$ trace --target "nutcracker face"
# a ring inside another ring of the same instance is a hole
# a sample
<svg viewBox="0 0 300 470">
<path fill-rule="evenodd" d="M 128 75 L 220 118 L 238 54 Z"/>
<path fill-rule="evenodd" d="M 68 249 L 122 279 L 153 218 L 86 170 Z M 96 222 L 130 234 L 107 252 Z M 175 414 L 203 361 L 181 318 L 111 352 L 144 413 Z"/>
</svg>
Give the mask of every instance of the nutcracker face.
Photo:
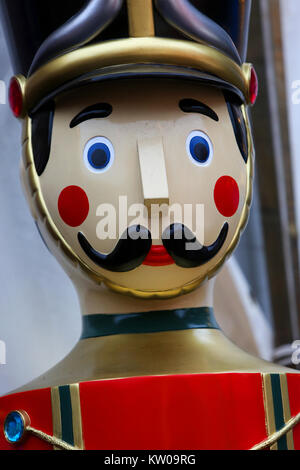
<svg viewBox="0 0 300 470">
<path fill-rule="evenodd" d="M 211 276 L 234 248 L 247 218 L 251 189 L 251 141 L 245 114 L 225 96 L 222 90 L 193 82 L 168 79 L 132 79 L 99 83 L 70 91 L 56 98 L 55 103 L 33 116 L 31 123 L 31 147 L 35 165 L 35 178 L 40 197 L 47 210 L 48 225 L 41 223 L 41 217 L 37 217 L 40 230 L 47 239 L 47 225 L 54 227 L 61 244 L 53 244 L 50 249 L 57 255 L 63 243 L 83 269 L 83 273 L 121 292 L 147 297 L 153 295 L 165 297 L 187 292 Z"/>
</svg>

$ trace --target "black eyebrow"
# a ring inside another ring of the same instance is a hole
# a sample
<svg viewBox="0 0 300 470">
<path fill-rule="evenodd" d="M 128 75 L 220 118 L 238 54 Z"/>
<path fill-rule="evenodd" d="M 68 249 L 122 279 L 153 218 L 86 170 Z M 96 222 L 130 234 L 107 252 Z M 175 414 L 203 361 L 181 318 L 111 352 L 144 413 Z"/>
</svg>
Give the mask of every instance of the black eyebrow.
<svg viewBox="0 0 300 470">
<path fill-rule="evenodd" d="M 209 117 L 215 121 L 219 122 L 219 118 L 215 111 L 205 104 L 197 100 L 193 99 L 183 99 L 179 102 L 179 106 L 182 111 L 188 113 L 200 113 Z"/>
<path fill-rule="evenodd" d="M 109 116 L 112 112 L 112 107 L 110 104 L 106 103 L 99 103 L 88 107 L 84 109 L 78 114 L 73 118 L 70 124 L 70 128 L 73 128 L 83 122 L 90 119 L 101 118 L 105 118 Z"/>
</svg>

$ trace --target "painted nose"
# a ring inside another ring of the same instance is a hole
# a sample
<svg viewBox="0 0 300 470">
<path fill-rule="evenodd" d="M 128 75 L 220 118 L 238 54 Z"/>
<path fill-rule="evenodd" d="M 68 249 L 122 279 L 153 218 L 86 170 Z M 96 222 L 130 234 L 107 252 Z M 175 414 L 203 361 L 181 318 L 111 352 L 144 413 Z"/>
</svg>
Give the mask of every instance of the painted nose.
<svg viewBox="0 0 300 470">
<path fill-rule="evenodd" d="M 142 138 L 138 139 L 138 151 L 144 202 L 144 205 L 149 209 L 151 209 L 151 205 L 156 204 L 169 204 L 169 194 L 167 176 L 165 162 L 163 143 L 162 138 L 158 137 L 153 138 Z"/>
</svg>

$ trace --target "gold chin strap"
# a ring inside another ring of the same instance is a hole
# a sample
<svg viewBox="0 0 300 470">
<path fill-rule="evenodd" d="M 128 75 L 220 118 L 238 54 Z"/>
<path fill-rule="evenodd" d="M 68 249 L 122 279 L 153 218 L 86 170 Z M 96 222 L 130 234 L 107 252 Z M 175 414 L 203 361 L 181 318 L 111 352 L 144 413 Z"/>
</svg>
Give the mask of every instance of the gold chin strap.
<svg viewBox="0 0 300 470">
<path fill-rule="evenodd" d="M 251 448 L 250 450 L 263 450 L 271 446 L 276 443 L 279 439 L 285 435 L 290 431 L 299 423 L 300 423 L 300 413 L 298 413 L 295 417 L 291 418 L 282 429 L 274 433 L 265 440 Z"/>
<path fill-rule="evenodd" d="M 93 281 L 98 284 L 103 283 L 107 287 L 117 293 L 133 297 L 145 299 L 166 299 L 190 293 L 206 280 L 214 276 L 221 267 L 227 258 L 233 251 L 239 239 L 241 232 L 245 226 L 248 219 L 249 211 L 252 198 L 253 160 L 253 147 L 248 116 L 246 107 L 242 106 L 243 113 L 247 126 L 248 148 L 249 148 L 247 168 L 247 193 L 245 202 L 238 227 L 225 255 L 210 270 L 205 277 L 200 277 L 181 287 L 162 291 L 143 291 L 118 285 L 100 275 L 84 262 L 70 246 L 59 231 L 54 222 L 49 212 L 44 199 L 41 188 L 40 181 L 35 169 L 31 140 L 31 119 L 27 116 L 23 124 L 23 159 L 24 171 L 26 175 L 25 184 L 27 195 L 35 220 L 40 222 L 40 229 L 44 226 L 59 250 L 73 265 L 79 269 Z"/>
</svg>

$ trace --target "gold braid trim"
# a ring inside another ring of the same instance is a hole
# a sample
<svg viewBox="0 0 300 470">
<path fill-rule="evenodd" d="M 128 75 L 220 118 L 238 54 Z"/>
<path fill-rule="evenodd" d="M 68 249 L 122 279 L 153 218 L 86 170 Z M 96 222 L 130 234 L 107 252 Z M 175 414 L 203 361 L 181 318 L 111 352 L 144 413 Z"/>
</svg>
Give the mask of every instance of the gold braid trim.
<svg viewBox="0 0 300 470">
<path fill-rule="evenodd" d="M 71 451 L 76 450 L 80 450 L 80 449 L 69 444 L 64 441 L 53 436 L 51 436 L 41 431 L 31 427 L 32 426 L 27 426 L 25 431 L 29 432 L 36 437 L 62 450 L 67 450 Z"/>
<path fill-rule="evenodd" d="M 265 440 L 251 448 L 250 450 L 262 450 L 267 448 L 271 446 L 275 443 L 282 437 L 295 427 L 299 422 L 300 424 L 300 413 L 298 413 L 295 417 L 291 418 L 283 428 L 270 436 Z"/>
<path fill-rule="evenodd" d="M 250 449 L 251 451 L 258 450 L 263 450 L 273 445 L 282 437 L 292 430 L 296 425 L 300 423 L 300 412 L 295 417 L 291 418 L 284 427 L 280 430 L 276 432 L 263 441 L 257 444 Z M 26 426 L 26 430 L 36 437 L 50 444 L 63 450 L 70 450 L 68 451 L 81 450 L 53 436 L 51 436 L 30 426 Z"/>
</svg>

